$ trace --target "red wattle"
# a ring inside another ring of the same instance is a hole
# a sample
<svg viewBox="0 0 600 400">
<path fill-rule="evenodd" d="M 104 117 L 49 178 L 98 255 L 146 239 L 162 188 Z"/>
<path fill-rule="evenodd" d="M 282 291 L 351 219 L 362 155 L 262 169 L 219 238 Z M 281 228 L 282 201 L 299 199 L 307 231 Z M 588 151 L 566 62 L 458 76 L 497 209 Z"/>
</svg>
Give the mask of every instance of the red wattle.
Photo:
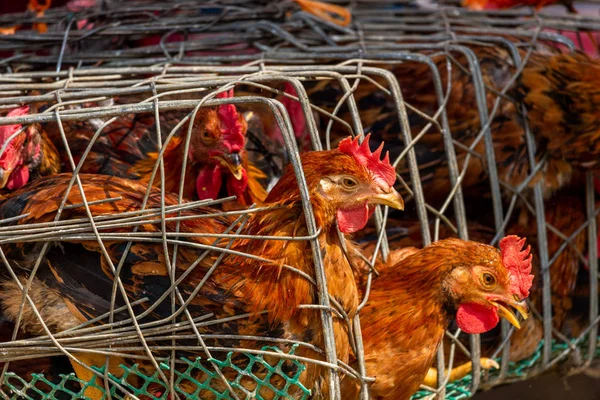
<svg viewBox="0 0 600 400">
<path fill-rule="evenodd" d="M 463 332 L 470 334 L 478 334 L 486 332 L 494 328 L 499 322 L 499 318 L 497 311 L 494 307 L 489 307 L 473 303 L 466 303 L 459 306 L 456 316 L 456 320 L 459 327 Z"/>
<path fill-rule="evenodd" d="M 18 189 L 23 186 L 28 182 L 30 174 L 28 168 L 24 166 L 18 166 L 11 174 L 7 181 L 6 186 L 7 190 L 14 190 Z"/>
<path fill-rule="evenodd" d="M 251 204 L 246 204 L 248 199 L 245 198 L 246 191 L 248 184 L 248 179 L 246 170 L 242 168 L 242 175 L 241 179 L 237 180 L 233 175 L 229 174 L 227 175 L 226 182 L 227 191 L 229 196 L 235 195 L 239 203 L 247 205 Z"/>
<path fill-rule="evenodd" d="M 200 170 L 196 182 L 196 188 L 198 197 L 200 200 L 211 199 L 217 199 L 221 186 L 222 178 L 220 165 L 215 165 L 211 167 L 208 166 Z"/>
<path fill-rule="evenodd" d="M 346 209 L 339 209 L 336 214 L 337 218 L 338 225 L 341 232 L 346 233 L 352 233 L 357 231 L 363 228 L 367 223 L 370 213 L 370 212 L 367 202 L 357 207 Z"/>
</svg>

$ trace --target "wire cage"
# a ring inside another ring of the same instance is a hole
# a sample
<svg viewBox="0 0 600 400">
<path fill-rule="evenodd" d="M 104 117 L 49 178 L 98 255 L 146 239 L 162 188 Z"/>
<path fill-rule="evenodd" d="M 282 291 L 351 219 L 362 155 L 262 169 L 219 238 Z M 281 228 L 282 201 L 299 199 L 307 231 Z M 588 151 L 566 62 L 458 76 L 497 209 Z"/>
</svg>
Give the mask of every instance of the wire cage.
<svg viewBox="0 0 600 400">
<path fill-rule="evenodd" d="M 200 7 L 191 2 L 104 3 L 100 8 L 82 11 L 48 10 L 42 20 L 49 26 L 46 34 L 17 30 L 14 35 L 0 36 L 0 51 L 8 52 L 2 64 L 0 108 L 5 112 L 28 103 L 29 115 L 0 117 L 0 125 L 37 124 L 54 133 L 59 153 L 68 155 L 62 172 L 78 171 L 87 163 L 82 153 L 102 144 L 114 124 L 124 118 L 145 119 L 157 157 L 153 166 L 156 187 L 163 188 L 161 206 L 111 213 L 100 217 L 29 224 L 5 219 L 0 226 L 0 249 L 15 243 L 49 244 L 76 240 L 160 243 L 175 261 L 178 247 L 192 246 L 178 231 L 160 230 L 149 236 L 137 231 L 140 224 L 163 224 L 202 206 L 223 207 L 234 199 L 184 202 L 182 181 L 176 202 L 165 205 L 165 153 L 170 140 L 193 137 L 192 123 L 203 109 L 234 103 L 248 122 L 247 147 L 249 159 L 269 177 L 261 182 L 270 189 L 286 163 L 291 163 L 298 179 L 298 189 L 304 196 L 307 235 L 285 240 L 310 242 L 315 275 L 304 277 L 316 287 L 318 303 L 303 306 L 321 311 L 322 346 L 303 340 L 254 338 L 261 346 L 246 349 L 227 334 L 205 334 L 219 319 L 212 315 L 196 315 L 186 304 L 186 298 L 172 277 L 163 299 L 129 298 L 122 305 L 113 301 L 101 324 L 86 323 L 62 333 L 46 331 L 39 337 L 17 339 L 11 330 L 1 350 L 3 396 L 10 398 L 70 398 L 86 395 L 90 386 L 118 398 L 167 398 L 171 394 L 191 398 L 306 398 L 317 395 L 301 384 L 298 376 L 311 364 L 325 369 L 332 398 L 340 398 L 339 379 L 354 379 L 365 388 L 372 379 L 362 363 L 362 341 L 358 321 L 351 321 L 327 290 L 323 259 L 299 155 L 301 151 L 333 148 L 341 137 L 372 132 L 372 140 L 385 141 L 398 172 L 398 188 L 408 205 L 402 216 L 380 208 L 368 228 L 354 239 L 375 248 L 370 263 L 401 246 L 425 246 L 440 238 L 452 236 L 495 244 L 507 233 L 519 233 L 533 240 L 539 277 L 531 307 L 535 316 L 518 332 L 505 323 L 490 335 L 466 335 L 452 326 L 437 354 L 438 388 L 424 388 L 414 396 L 458 399 L 471 396 L 476 390 L 533 376 L 560 365 L 571 371 L 586 369 L 598 356 L 598 294 L 597 206 L 593 171 L 584 171 L 567 190 L 550 196 L 537 172 L 546 167 L 535 132 L 529 128 L 526 105 L 513 95 L 531 58 L 542 52 L 571 52 L 594 40 L 600 18 L 537 13 L 524 9 L 478 13 L 454 7 L 422 9 L 409 2 L 335 2 L 352 10 L 352 23 L 344 27 L 318 18 L 290 3 L 228 1 Z M 44 375 L 43 357 L 72 355 L 91 348 L 99 355 L 126 355 L 130 362 L 118 367 L 118 374 L 102 365 L 91 367 L 95 374 L 86 382 L 68 371 Z M 205 234 L 219 243 L 197 249 L 218 251 L 224 259 L 235 240 L 268 240 L 243 236 L 247 220 L 262 208 L 254 206 L 222 212 L 233 222 L 225 232 Z M 501 146 L 506 125 L 522 138 L 520 152 L 524 161 L 521 174 L 506 175 Z M 358 364 L 350 366 L 337 359 L 333 320 L 341 319 L 349 331 Z M 174 315 L 157 322 L 135 321 L 143 303 L 167 301 Z M 445 370 L 469 359 L 473 361 L 472 374 L 451 383 Z M 299 133 L 286 99 L 298 99 L 306 130 Z M 92 129 L 85 146 L 75 149 L 69 133 L 83 126 Z M 19 374 L 18 362 L 38 362 L 39 373 Z M 31 24 L 32 15 L 18 21 L 13 16 L 0 16 L 0 25 Z M 499 370 L 481 371 L 480 356 L 497 359 Z M 458 93 L 464 93 L 465 114 L 456 113 Z M 6 268 L 14 279 L 16 267 L 2 254 Z M 60 207 L 89 209 L 88 200 Z M 475 182 L 469 177 L 474 168 L 482 170 Z M 176 123 L 161 125 L 166 116 L 174 116 Z M 217 97 L 234 88 L 235 98 Z M 373 270 L 366 285 L 377 286 Z M 274 139 L 269 130 L 280 132 L 281 144 Z M 71 184 L 75 192 L 81 181 L 73 177 Z M 559 218 L 572 212 L 567 224 Z M 495 68 L 502 71 L 499 78 L 492 76 Z M 368 302 L 368 288 L 360 300 Z M 142 361 L 154 368 L 140 368 Z M 114 315 L 127 315 L 116 322 Z"/>
<path fill-rule="evenodd" d="M 413 1 L 348 1 L 333 2 L 352 10 L 351 25 L 340 25 L 340 10 L 327 20 L 323 20 L 289 2 L 228 2 L 199 5 L 195 2 L 178 1 L 156 2 L 140 0 L 123 4 L 106 1 L 92 2 L 94 6 L 46 10 L 43 16 L 7 14 L 0 16 L 0 28 L 17 30 L 12 34 L 0 36 L 0 49 L 5 56 L 2 65 L 10 69 L 41 68 L 60 70 L 68 67 L 153 65 L 168 63 L 198 64 L 203 65 L 241 63 L 263 58 L 289 62 L 305 62 L 308 52 L 345 59 L 390 50 L 403 50 L 404 44 L 425 43 L 442 43 L 471 35 L 509 36 L 530 39 L 535 35 L 538 41 L 548 40 L 567 47 L 597 47 L 598 18 L 592 14 L 573 15 L 554 11 L 533 12 L 529 9 L 477 12 L 454 7 L 419 8 Z M 40 34 L 31 29 L 35 21 L 45 24 L 46 33 Z"/>
</svg>

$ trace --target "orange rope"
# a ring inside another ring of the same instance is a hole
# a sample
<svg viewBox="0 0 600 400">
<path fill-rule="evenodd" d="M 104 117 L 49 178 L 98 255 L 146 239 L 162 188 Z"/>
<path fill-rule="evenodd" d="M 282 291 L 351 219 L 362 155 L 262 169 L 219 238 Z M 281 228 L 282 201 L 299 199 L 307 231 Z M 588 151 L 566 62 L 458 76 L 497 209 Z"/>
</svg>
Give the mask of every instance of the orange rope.
<svg viewBox="0 0 600 400">
<path fill-rule="evenodd" d="M 336 24 L 342 26 L 346 26 L 350 24 L 352 17 L 350 12 L 347 8 L 314 0 L 295 0 L 297 4 L 301 7 L 303 11 L 310 13 L 322 19 Z"/>
</svg>

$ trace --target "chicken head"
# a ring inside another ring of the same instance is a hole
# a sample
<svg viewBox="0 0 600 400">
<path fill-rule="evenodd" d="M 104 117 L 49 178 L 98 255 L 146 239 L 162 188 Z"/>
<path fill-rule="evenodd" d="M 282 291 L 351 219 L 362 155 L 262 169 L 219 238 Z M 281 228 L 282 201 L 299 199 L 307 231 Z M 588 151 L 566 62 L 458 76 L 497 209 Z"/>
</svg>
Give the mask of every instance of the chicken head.
<svg viewBox="0 0 600 400">
<path fill-rule="evenodd" d="M 464 332 L 474 334 L 486 332 L 497 325 L 501 316 L 516 327 L 520 329 L 520 324 L 513 310 L 517 311 L 526 319 L 528 315 L 528 309 L 525 300 L 529 294 L 529 290 L 532 283 L 530 246 L 522 250 L 525 240 L 511 234 L 500 241 L 500 252 L 488 246 L 482 247 L 474 247 L 474 251 L 481 251 L 475 258 L 479 261 L 474 265 L 460 265 L 455 267 L 446 278 L 446 286 L 457 307 L 456 319 L 459 326 Z"/>
</svg>

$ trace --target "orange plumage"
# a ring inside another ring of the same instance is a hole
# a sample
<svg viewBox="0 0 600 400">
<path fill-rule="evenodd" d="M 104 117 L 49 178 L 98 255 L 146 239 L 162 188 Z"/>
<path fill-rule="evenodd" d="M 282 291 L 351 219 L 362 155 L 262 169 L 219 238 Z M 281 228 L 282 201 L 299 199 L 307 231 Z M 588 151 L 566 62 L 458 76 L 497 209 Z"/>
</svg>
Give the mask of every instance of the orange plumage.
<svg viewBox="0 0 600 400">
<path fill-rule="evenodd" d="M 506 96 L 510 99 L 522 99 L 527 111 L 527 117 L 536 145 L 536 162 L 541 162 L 542 166 L 530 182 L 529 187 L 541 181 L 545 197 L 550 197 L 554 192 L 568 184 L 579 171 L 596 168 L 600 145 L 600 116 L 597 112 L 597 74 L 600 64 L 581 53 L 569 54 L 549 53 L 540 51 L 531 54 L 518 80 L 508 88 Z M 516 187 L 523 183 L 532 170 L 529 164 L 522 113 L 514 102 L 501 100 L 497 113 L 491 121 L 491 131 L 499 179 Z M 446 108 L 452 137 L 464 146 L 471 146 L 482 128 L 475 100 L 473 80 L 461 67 L 453 66 L 451 78 L 452 86 Z M 447 166 L 440 133 L 427 133 L 417 146 L 422 156 L 421 178 L 424 182 L 425 199 L 437 202 L 446 197 L 450 191 Z M 484 84 L 492 90 L 486 90 L 486 101 L 489 112 L 493 108 L 497 95 L 509 82 L 516 69 L 507 52 L 500 48 L 472 47 L 480 63 Z M 407 102 L 430 115 L 439 107 L 434 96 L 420 96 L 422 92 L 433 93 L 429 71 L 424 65 L 409 64 L 396 70 Z M 484 143 L 481 139 L 473 149 L 479 154 L 471 157 L 462 186 L 467 191 L 488 180 Z M 446 58 L 440 57 L 435 59 L 445 87 L 447 81 Z M 464 168 L 467 152 L 461 147 L 456 147 L 459 168 Z M 456 59 L 463 67 L 468 68 L 464 56 L 456 54 Z M 413 124 L 413 131 L 417 132 L 427 121 L 421 119 L 421 123 Z"/>
<path fill-rule="evenodd" d="M 164 185 L 167 192 L 178 193 L 183 184 L 183 197 L 189 199 L 213 199 L 236 195 L 238 205 L 244 207 L 264 200 L 266 193 L 260 182 L 265 176 L 259 169 L 250 164 L 245 150 L 246 122 L 233 105 L 224 105 L 214 108 L 200 108 L 193 122 L 189 144 L 186 155 L 186 142 L 190 121 L 184 123 L 170 140 L 166 142 L 173 129 L 188 115 L 188 111 L 171 111 L 162 113 L 159 120 L 162 146 L 166 146 L 161 156 L 155 116 L 142 114 L 121 116 L 104 128 L 96 139 L 79 172 L 106 174 L 149 182 L 151 178 L 154 186 L 161 187 L 161 172 L 158 161 L 160 155 L 164 165 Z M 103 121 L 87 120 L 62 124 L 76 165 L 80 160 Z M 54 122 L 46 126 L 54 142 L 64 147 L 58 127 Z M 67 152 L 63 152 L 63 165 L 68 165 Z M 186 163 L 186 172 L 182 174 L 184 159 Z"/>
<path fill-rule="evenodd" d="M 514 252 L 521 250 L 522 243 L 510 242 L 516 240 L 514 236 L 505 238 L 501 243 L 502 253 L 488 245 L 456 239 L 444 239 L 420 250 L 413 248 L 396 255 L 398 261 L 395 265 L 385 264 L 379 265 L 380 278 L 373 283 L 367 304 L 360 312 L 367 373 L 376 379 L 370 386 L 370 395 L 375 399 L 409 399 L 423 381 L 434 360 L 436 351 L 450 321 L 455 315 L 460 326 L 464 331 L 481 333 L 493 328 L 498 322 L 498 314 L 516 324 L 516 320 L 508 309 L 514 307 L 524 314 L 526 309 L 523 302 L 518 303 L 515 298 L 524 299 L 516 293 L 529 288 L 527 283 L 518 290 L 513 283 L 521 278 L 530 279 L 529 271 L 531 267 L 525 252 L 518 255 L 520 260 L 515 264 L 509 257 L 508 244 Z M 346 398 L 356 398 L 358 386 L 349 380 L 344 386 Z M 381 360 L 395 360 L 392 368 Z"/>
<path fill-rule="evenodd" d="M 184 218 L 177 222 L 184 236 L 177 252 L 177 278 L 188 273 L 178 286 L 182 293 L 190 293 L 200 287 L 200 292 L 191 299 L 188 309 L 194 317 L 213 312 L 215 320 L 252 312 L 252 317 L 231 323 L 217 323 L 199 329 L 204 333 L 264 336 L 305 341 L 323 349 L 323 342 L 319 310 L 298 308 L 302 305 L 316 302 L 316 287 L 301 274 L 314 275 L 310 241 L 255 240 L 246 238 L 234 240 L 231 249 L 272 261 L 260 261 L 233 254 L 225 256 L 217 268 L 207 275 L 220 252 L 214 250 L 196 266 L 195 262 L 205 250 L 194 245 L 212 245 L 215 239 L 209 235 L 225 232 L 233 220 L 222 217 L 201 218 L 203 214 L 215 212 L 209 208 L 180 213 Z M 350 145 L 340 149 L 302 154 L 302 162 L 317 224 L 321 230 L 318 240 L 322 251 L 329 294 L 339 303 L 342 312 L 350 316 L 355 315 L 358 299 L 352 270 L 343 252 L 336 226 L 350 233 L 363 227 L 374 204 L 385 204 L 402 209 L 402 199 L 388 181 L 378 179 L 393 169 L 386 160 L 375 162 L 380 153 L 365 153 L 366 140 L 363 146 Z M 96 241 L 66 240 L 60 247 L 52 246 L 45 256 L 32 291 L 49 290 L 48 300 L 35 303 L 53 331 L 60 331 L 102 314 L 109 309 L 113 274 Z M 150 307 L 171 284 L 162 244 L 138 242 L 133 245 L 123 264 L 121 278 L 130 301 L 149 296 L 151 301 L 135 308 L 137 312 L 148 311 L 150 320 L 168 318 L 172 311 L 169 296 L 150 312 Z M 308 232 L 294 170 L 289 167 L 264 202 L 272 208 L 255 213 L 239 233 L 272 236 L 307 236 Z M 48 221 L 53 219 L 71 177 L 68 173 L 40 180 L 12 194 L 0 207 L 2 218 L 28 213 L 18 224 Z M 86 198 L 89 202 L 110 198 L 121 198 L 115 202 L 89 204 L 92 215 L 99 216 L 139 209 L 144 197 L 145 187 L 136 182 L 113 177 L 82 174 L 81 178 Z M 26 271 L 32 267 L 30 256 L 40 249 L 34 244 L 20 243 L 3 247 L 9 258 Z M 317 393 L 328 393 L 323 367 L 309 363 L 300 377 L 302 383 Z M 4 281 L 1 302 L 8 319 L 16 317 L 20 292 L 13 282 Z M 334 327 L 338 358 L 348 362 L 350 349 L 347 325 L 335 318 Z M 269 342 L 246 339 L 206 339 L 217 345 L 256 349 Z M 123 255 L 126 242 L 117 241 L 104 242 L 111 260 L 116 266 Z M 27 308 L 22 318 L 29 331 L 40 333 L 37 318 Z M 138 232 L 160 232 L 160 218 L 138 227 Z M 161 193 L 153 188 L 147 204 L 148 209 L 160 207 Z M 322 359 L 324 355 L 306 347 L 299 347 L 296 355 Z M 85 215 L 85 211 L 79 207 L 63 211 L 63 218 L 77 218 Z M 84 199 L 76 188 L 69 192 L 67 204 L 79 204 Z M 105 362 L 89 354 L 77 353 L 78 359 L 94 365 Z M 177 205 L 177 195 L 167 194 L 164 200 L 166 206 Z M 345 218 L 349 214 L 362 219 L 360 225 Z M 132 228 L 108 228 L 110 232 L 129 232 Z M 166 221 L 167 231 L 174 231 L 176 221 Z M 151 372 L 152 366 L 140 360 L 142 370 Z M 198 352 L 181 351 L 182 356 L 202 355 Z M 276 344 L 284 351 L 290 351 L 289 343 Z M 127 317 L 126 313 L 115 313 L 116 320 Z M 285 382 L 272 381 L 278 388 Z M 76 372 L 86 374 L 74 365 Z M 167 217 L 179 215 L 167 212 Z M 192 236 L 199 233 L 210 236 Z M 116 303 L 123 304 L 119 296 Z"/>
<path fill-rule="evenodd" d="M 234 208 L 244 207 L 263 201 L 267 194 L 261 183 L 266 175 L 249 162 L 245 146 L 247 125 L 242 115 L 238 113 L 234 105 L 227 105 L 211 108 L 200 108 L 193 122 L 188 148 L 186 149 L 187 132 L 190 122 L 184 123 L 171 139 L 165 144 L 168 135 L 189 113 L 180 111 L 163 112 L 158 121 L 164 152 L 160 155 L 156 123 L 153 115 L 135 114 L 122 116 L 105 126 L 103 120 L 93 119 L 81 121 L 62 122 L 63 134 L 57 123 L 33 124 L 28 127 L 9 144 L 0 162 L 0 188 L 14 190 L 38 177 L 71 170 L 71 156 L 76 167 L 86 157 L 78 171 L 85 173 L 97 173 L 142 180 L 147 183 L 152 179 L 153 185 L 160 186 L 162 180 L 158 160 L 160 156 L 164 165 L 164 185 L 167 192 L 178 193 L 181 185 L 183 197 L 189 199 L 215 199 L 228 196 L 236 196 L 237 200 Z M 4 145 L 11 132 L 19 130 L 21 125 L 0 126 L 0 145 Z M 29 114 L 29 107 L 25 106 L 10 112 L 19 115 Z M 90 148 L 90 143 L 100 128 L 102 129 Z M 186 163 L 186 172 L 182 173 L 184 159 Z"/>
<path fill-rule="evenodd" d="M 585 229 L 577 234 L 569 245 L 563 249 L 550 266 L 551 296 L 554 328 L 569 335 L 575 324 L 574 305 L 578 295 L 585 288 L 577 279 L 583 256 L 586 252 Z M 545 204 L 546 210 L 546 222 L 553 228 L 548 230 L 548 251 L 551 261 L 563 244 L 563 239 L 553 231 L 556 230 L 569 237 L 586 221 L 585 210 L 581 197 L 567 191 L 561 191 Z M 388 239 L 392 250 L 386 264 L 379 256 L 374 266 L 378 273 L 373 278 L 371 293 L 379 291 L 391 291 L 394 285 L 388 286 L 389 267 L 415 252 L 422 246 L 419 221 L 400 221 L 388 220 Z M 543 338 L 543 330 L 541 321 L 534 317 L 523 322 L 521 329 L 514 331 L 510 339 L 510 361 L 518 362 L 529 357 L 538 349 L 539 343 Z M 519 218 L 513 218 L 507 228 L 507 233 L 524 234 L 531 239 L 531 245 L 534 250 L 538 248 L 536 228 L 534 218 L 523 212 Z M 542 294 L 541 275 L 539 259 L 534 256 L 532 264 L 536 281 L 532 286 L 530 298 L 533 307 L 542 314 Z M 483 357 L 491 357 L 495 352 L 502 341 L 500 329 L 495 329 L 481 336 L 481 353 Z M 480 242 L 489 243 L 495 235 L 495 230 L 470 221 L 469 226 L 469 237 Z M 356 268 L 359 291 L 364 293 L 369 268 L 358 256 L 352 259 Z M 466 373 L 470 371 L 470 367 L 465 369 L 461 364 L 469 361 L 468 357 L 459 351 L 454 354 L 454 369 L 451 376 L 459 378 L 465 374 L 454 373 L 459 369 Z M 380 332 L 373 331 L 374 337 L 370 337 L 365 327 L 369 320 L 363 313 L 368 313 L 368 308 L 361 312 L 361 321 L 363 325 L 363 341 L 377 343 L 382 341 Z M 364 255 L 371 259 L 375 248 L 375 238 L 367 238 L 360 246 Z M 404 302 L 398 301 L 391 305 L 383 306 L 376 303 L 372 307 L 384 307 L 390 315 L 399 313 L 404 306 Z M 439 234 L 440 238 L 456 237 L 456 233 L 441 224 Z M 448 360 L 450 347 L 450 340 L 444 339 L 444 349 Z M 468 342 L 465 335 L 458 338 L 468 347 Z M 390 331 L 398 330 L 400 325 L 391 325 Z M 388 380 L 387 385 L 393 385 L 393 381 Z M 370 295 L 369 304 L 374 298 Z M 405 287 L 413 285 L 404 283 Z"/>
<path fill-rule="evenodd" d="M 524 182 L 533 171 L 529 161 L 525 131 L 523 126 L 524 116 L 518 102 L 523 101 L 536 148 L 535 161 L 543 164 L 528 183 L 528 188 L 541 181 L 545 198 L 549 197 L 584 171 L 597 168 L 600 154 L 600 115 L 597 110 L 600 100 L 597 89 L 600 75 L 600 63 L 583 53 L 563 54 L 547 48 L 536 49 L 527 59 L 524 50 L 520 55 L 526 63 L 521 73 L 513 83 L 511 79 L 517 72 L 517 67 L 507 50 L 497 47 L 471 45 L 471 49 L 477 57 L 485 87 L 484 104 L 490 114 L 499 98 L 499 106 L 490 121 L 490 127 L 498 176 L 501 181 L 517 187 Z M 466 57 L 461 52 L 451 52 L 452 58 L 443 55 L 431 57 L 441 77 L 441 85 L 448 96 L 444 106 L 460 170 L 467 169 L 461 185 L 465 194 L 480 197 L 482 187 L 488 187 L 489 176 L 484 141 L 480 136 L 483 127 L 476 99 L 476 91 Z M 373 139 L 385 141 L 393 157 L 399 155 L 405 148 L 395 105 L 374 84 L 362 81 L 354 94 L 361 109 L 361 119 L 365 130 L 372 133 Z M 425 200 L 432 205 L 445 201 L 451 191 L 448 167 L 442 133 L 433 125 L 414 144 Z M 399 81 L 404 101 L 428 116 L 435 116 L 440 106 L 429 65 L 415 62 L 404 62 L 395 66 L 377 65 L 391 70 Z M 413 139 L 431 121 L 411 109 L 407 109 Z M 335 87 L 320 85 L 310 92 L 316 101 L 334 91 Z M 410 180 L 405 158 L 399 162 L 397 170 L 405 179 Z M 335 133 L 341 137 L 346 136 L 346 129 L 340 124 L 334 124 Z M 339 90 L 327 104 L 333 106 L 342 94 Z M 351 121 L 348 112 L 343 108 L 340 115 L 345 121 Z M 498 94 L 508 85 L 506 92 L 501 98 Z"/>
</svg>

